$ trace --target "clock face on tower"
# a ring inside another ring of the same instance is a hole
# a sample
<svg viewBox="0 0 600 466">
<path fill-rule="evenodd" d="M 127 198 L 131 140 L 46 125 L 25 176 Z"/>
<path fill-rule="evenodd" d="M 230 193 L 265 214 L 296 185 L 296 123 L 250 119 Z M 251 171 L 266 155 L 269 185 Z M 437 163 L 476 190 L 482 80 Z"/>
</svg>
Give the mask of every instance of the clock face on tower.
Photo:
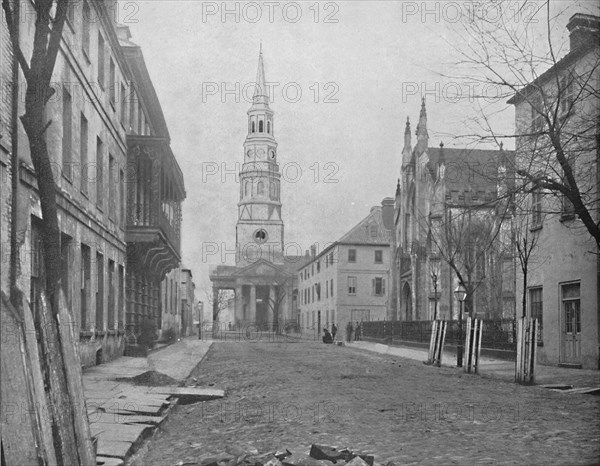
<svg viewBox="0 0 600 466">
<path fill-rule="evenodd" d="M 274 160 L 276 155 L 274 150 L 270 150 L 269 153 L 270 159 Z"/>
<path fill-rule="evenodd" d="M 253 151 L 252 150 L 248 150 L 246 154 L 247 156 L 247 158 L 251 158 L 251 157 L 253 153 Z"/>
</svg>

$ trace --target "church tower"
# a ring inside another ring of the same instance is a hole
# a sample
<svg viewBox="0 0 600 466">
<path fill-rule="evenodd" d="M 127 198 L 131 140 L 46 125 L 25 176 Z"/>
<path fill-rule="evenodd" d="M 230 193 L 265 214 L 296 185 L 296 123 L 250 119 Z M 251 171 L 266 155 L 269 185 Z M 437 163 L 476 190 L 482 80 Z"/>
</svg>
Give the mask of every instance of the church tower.
<svg viewBox="0 0 600 466">
<path fill-rule="evenodd" d="M 252 105 L 248 111 L 248 132 L 244 144 L 244 158 L 240 174 L 240 200 L 238 204 L 238 219 L 236 227 L 236 265 L 244 266 L 262 258 L 273 263 L 283 264 L 283 243 L 284 227 L 281 215 L 280 188 L 281 177 L 277 160 L 277 143 L 274 137 L 274 114 L 269 105 L 269 98 L 266 86 L 263 58 L 261 45 L 259 56 L 256 83 Z"/>
</svg>

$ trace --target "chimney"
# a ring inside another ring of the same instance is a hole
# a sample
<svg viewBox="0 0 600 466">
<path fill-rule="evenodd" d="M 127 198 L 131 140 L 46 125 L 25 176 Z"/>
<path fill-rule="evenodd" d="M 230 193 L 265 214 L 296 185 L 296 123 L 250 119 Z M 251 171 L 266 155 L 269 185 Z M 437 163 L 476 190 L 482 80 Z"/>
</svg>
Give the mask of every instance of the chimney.
<svg viewBox="0 0 600 466">
<path fill-rule="evenodd" d="M 314 259 L 316 256 L 316 244 L 314 244 L 310 246 L 311 254 L 311 255 Z"/>
<path fill-rule="evenodd" d="M 381 201 L 382 207 L 382 218 L 384 226 L 387 230 L 392 230 L 394 226 L 394 212 L 395 200 L 390 197 L 386 197 Z"/>
<path fill-rule="evenodd" d="M 595 44 L 596 46 L 600 41 L 600 17 L 592 15 L 578 13 L 571 16 L 567 25 L 570 35 L 570 50 L 571 52 L 583 46 Z"/>
<path fill-rule="evenodd" d="M 132 37 L 129 26 L 128 26 L 121 24 L 117 24 L 117 36 L 120 41 L 127 41 Z"/>
</svg>

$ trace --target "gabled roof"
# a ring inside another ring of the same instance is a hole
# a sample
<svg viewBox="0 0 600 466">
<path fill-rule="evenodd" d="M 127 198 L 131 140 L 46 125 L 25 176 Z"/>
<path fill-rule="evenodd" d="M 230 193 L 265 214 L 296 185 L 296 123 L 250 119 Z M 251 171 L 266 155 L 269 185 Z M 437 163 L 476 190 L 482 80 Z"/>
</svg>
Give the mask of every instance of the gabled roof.
<svg viewBox="0 0 600 466">
<path fill-rule="evenodd" d="M 389 244 L 390 240 L 390 231 L 384 227 L 382 216 L 382 210 L 380 206 L 374 206 L 368 216 L 366 217 L 336 242 L 336 244 L 369 245 L 374 245 Z"/>
</svg>

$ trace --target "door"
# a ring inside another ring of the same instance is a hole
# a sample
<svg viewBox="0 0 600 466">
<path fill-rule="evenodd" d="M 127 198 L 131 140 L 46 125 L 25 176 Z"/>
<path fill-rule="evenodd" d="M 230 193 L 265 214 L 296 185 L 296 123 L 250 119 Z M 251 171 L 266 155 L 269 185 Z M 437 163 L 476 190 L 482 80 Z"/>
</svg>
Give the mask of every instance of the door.
<svg viewBox="0 0 600 466">
<path fill-rule="evenodd" d="M 577 284 L 562 285 L 562 314 L 561 319 L 562 323 L 561 336 L 561 363 L 581 365 L 581 318 L 580 295 L 580 286 L 577 282 Z"/>
</svg>

